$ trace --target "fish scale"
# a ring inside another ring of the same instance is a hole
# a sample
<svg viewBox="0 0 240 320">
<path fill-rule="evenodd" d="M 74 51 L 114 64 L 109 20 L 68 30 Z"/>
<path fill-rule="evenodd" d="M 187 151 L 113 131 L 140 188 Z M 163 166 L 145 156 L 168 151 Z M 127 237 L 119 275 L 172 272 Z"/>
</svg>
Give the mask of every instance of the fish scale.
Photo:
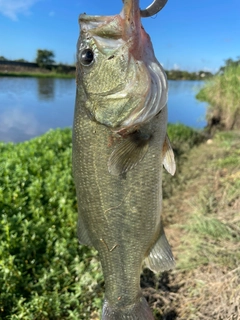
<svg viewBox="0 0 240 320">
<path fill-rule="evenodd" d="M 105 292 L 106 298 L 112 304 L 121 305 L 125 303 L 130 304 L 134 303 L 140 291 L 139 282 L 142 262 L 159 233 L 161 188 L 159 183 L 162 173 L 161 156 L 160 131 L 163 127 L 166 110 L 156 120 L 156 128 L 155 137 L 151 143 L 150 150 L 144 159 L 138 166 L 138 170 L 133 170 L 121 178 L 110 175 L 107 166 L 108 158 L 112 150 L 107 144 L 108 138 L 111 133 L 109 129 L 92 121 L 86 116 L 75 115 L 75 119 L 73 142 L 74 146 L 73 159 L 75 181 L 81 181 L 81 187 L 78 191 L 78 199 L 80 199 L 79 214 L 84 216 L 84 224 L 92 244 L 98 251 L 104 274 L 106 291 Z M 112 252 L 108 251 L 117 244 L 116 248 Z M 79 107 L 76 111 L 83 111 Z M 141 241 L 141 246 L 136 245 Z M 104 239 L 104 243 L 99 239 Z"/>
</svg>

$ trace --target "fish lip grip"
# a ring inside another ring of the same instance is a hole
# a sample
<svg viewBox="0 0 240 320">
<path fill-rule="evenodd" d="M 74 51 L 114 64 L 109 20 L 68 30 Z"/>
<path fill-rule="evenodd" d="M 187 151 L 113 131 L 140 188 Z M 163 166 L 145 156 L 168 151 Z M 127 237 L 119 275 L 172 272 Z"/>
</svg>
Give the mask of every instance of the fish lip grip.
<svg viewBox="0 0 240 320">
<path fill-rule="evenodd" d="M 156 14 L 164 7 L 168 0 L 154 0 L 146 9 L 142 10 L 140 10 L 140 13 L 141 17 L 150 17 Z"/>
</svg>

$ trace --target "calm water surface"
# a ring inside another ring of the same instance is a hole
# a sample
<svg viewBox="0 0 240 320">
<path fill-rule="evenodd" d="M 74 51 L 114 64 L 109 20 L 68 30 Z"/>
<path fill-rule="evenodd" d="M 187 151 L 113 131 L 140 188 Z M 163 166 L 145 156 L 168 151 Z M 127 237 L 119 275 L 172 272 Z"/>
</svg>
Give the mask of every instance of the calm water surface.
<svg viewBox="0 0 240 320">
<path fill-rule="evenodd" d="M 0 141 L 10 142 L 8 141 L 18 142 L 27 140 L 44 133 L 51 128 L 62 128 L 72 126 L 74 110 L 75 92 L 75 79 L 49 79 L 27 78 L 16 78 L 0 77 Z M 205 118 L 206 104 L 198 102 L 195 98 L 195 95 L 203 84 L 201 81 L 169 81 L 169 100 L 168 104 L 169 110 L 169 122 L 173 123 L 180 122 L 196 128 L 202 128 L 206 125 Z"/>
</svg>

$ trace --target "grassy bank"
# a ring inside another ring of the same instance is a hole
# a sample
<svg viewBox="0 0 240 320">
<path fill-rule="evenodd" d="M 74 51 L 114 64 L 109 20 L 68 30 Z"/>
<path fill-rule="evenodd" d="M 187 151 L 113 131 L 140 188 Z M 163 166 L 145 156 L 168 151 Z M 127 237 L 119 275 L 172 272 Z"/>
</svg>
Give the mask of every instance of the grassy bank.
<svg viewBox="0 0 240 320">
<path fill-rule="evenodd" d="M 66 79 L 75 78 L 75 74 L 73 73 L 66 73 L 48 72 L 29 72 L 25 71 L 27 72 L 0 72 L 0 78 L 1 76 L 6 77 L 28 77 L 47 78 L 61 78 Z"/>
<path fill-rule="evenodd" d="M 186 160 L 181 169 L 179 185 L 174 188 L 172 196 L 164 201 L 165 222 L 167 226 L 167 233 L 173 246 L 177 264 L 177 269 L 170 275 L 172 280 L 169 284 L 170 289 L 167 295 L 168 300 L 177 315 L 176 319 L 214 319 L 218 320 L 229 319 L 240 319 L 240 271 L 239 267 L 240 259 L 239 245 L 240 241 L 240 168 L 239 156 L 240 136 L 239 132 L 222 132 L 215 135 L 214 139 L 202 144 L 198 147 L 191 149 Z M 177 292 L 173 300 L 172 292 Z M 167 310 L 166 305 L 163 310 Z"/>
<path fill-rule="evenodd" d="M 0 292 L 0 318 L 13 320 L 28 319 L 98 319 L 103 297 L 104 283 L 96 252 L 90 248 L 78 245 L 76 233 L 77 206 L 71 171 L 71 129 L 51 131 L 30 141 L 17 144 L 0 143 Z M 155 276 L 148 270 L 144 270 L 142 277 L 143 291 L 154 311 L 156 319 L 225 319 L 238 313 L 240 290 L 239 254 L 240 214 L 239 184 L 240 178 L 239 152 L 240 134 L 235 132 L 218 134 L 209 145 L 204 141 L 201 134 L 182 125 L 170 125 L 168 132 L 174 147 L 178 165 L 176 177 L 164 174 L 164 222 L 169 240 L 172 245 L 177 265 L 176 270 Z"/>
<path fill-rule="evenodd" d="M 207 111 L 207 117 L 209 126 L 214 125 L 222 129 L 231 130 L 240 128 L 240 65 L 235 66 L 230 66 L 225 68 L 224 72 L 215 76 L 206 82 L 205 86 L 202 89 L 196 96 L 198 100 L 209 102 L 209 107 Z"/>
</svg>

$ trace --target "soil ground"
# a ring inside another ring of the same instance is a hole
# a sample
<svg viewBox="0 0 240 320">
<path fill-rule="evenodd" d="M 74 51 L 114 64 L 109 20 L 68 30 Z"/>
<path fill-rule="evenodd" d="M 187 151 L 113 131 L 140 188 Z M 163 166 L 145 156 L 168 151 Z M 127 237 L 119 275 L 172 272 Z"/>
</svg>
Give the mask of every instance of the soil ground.
<svg viewBox="0 0 240 320">
<path fill-rule="evenodd" d="M 231 200 L 228 192 L 233 184 L 231 178 L 240 180 L 240 160 L 234 164 L 229 166 L 227 164 L 219 167 L 216 163 L 230 157 L 234 149 L 239 155 L 240 139 L 240 134 L 236 133 L 230 145 L 225 141 L 210 140 L 191 150 L 183 162 L 175 179 L 172 195 L 163 201 L 163 216 L 167 237 L 171 245 L 176 261 L 176 270 L 163 273 L 159 276 L 155 276 L 151 271 L 145 269 L 142 275 L 141 284 L 144 294 L 154 311 L 155 319 L 173 320 L 178 319 L 185 320 L 192 320 L 196 319 L 203 320 L 209 319 L 224 320 L 240 320 L 240 261 L 239 256 L 240 242 L 233 239 L 239 237 L 240 231 L 240 189 L 236 190 Z M 205 208 L 201 219 L 214 219 L 233 231 L 233 238 L 226 236 L 225 240 L 221 239 L 222 233 L 217 237 L 215 233 L 210 237 L 207 233 L 199 236 L 200 242 L 195 246 L 194 242 L 198 236 L 188 231 L 194 227 L 194 213 Z"/>
</svg>

